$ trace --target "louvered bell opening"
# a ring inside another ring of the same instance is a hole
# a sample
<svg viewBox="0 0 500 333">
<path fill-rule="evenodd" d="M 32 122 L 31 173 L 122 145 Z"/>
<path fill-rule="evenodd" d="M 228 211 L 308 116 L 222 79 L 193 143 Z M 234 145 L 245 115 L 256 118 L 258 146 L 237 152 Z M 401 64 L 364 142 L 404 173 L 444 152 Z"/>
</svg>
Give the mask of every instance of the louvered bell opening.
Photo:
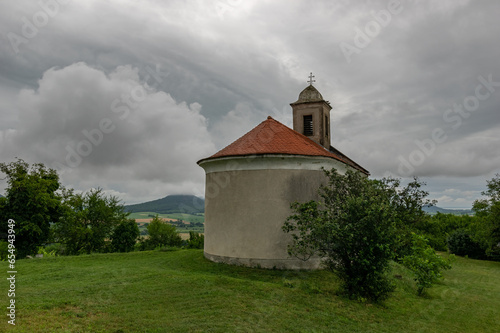
<svg viewBox="0 0 500 333">
<path fill-rule="evenodd" d="M 306 136 L 312 136 L 313 134 L 313 122 L 312 115 L 305 115 L 307 116 L 303 116 L 303 125 L 304 123 L 303 134 Z"/>
</svg>

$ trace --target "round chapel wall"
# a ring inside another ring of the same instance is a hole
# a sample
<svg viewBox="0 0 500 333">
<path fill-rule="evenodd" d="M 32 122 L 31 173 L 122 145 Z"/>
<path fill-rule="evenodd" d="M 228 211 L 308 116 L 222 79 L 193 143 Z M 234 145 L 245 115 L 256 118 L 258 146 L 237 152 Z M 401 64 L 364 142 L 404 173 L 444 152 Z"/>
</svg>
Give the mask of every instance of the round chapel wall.
<svg viewBox="0 0 500 333">
<path fill-rule="evenodd" d="M 302 202 L 319 199 L 318 188 L 327 181 L 321 168 L 330 169 L 334 167 L 341 173 L 345 173 L 345 165 L 331 158 L 290 155 L 263 155 L 259 156 L 227 157 L 203 161 L 199 165 L 204 168 L 206 173 L 205 216 L 205 257 L 213 261 L 255 267 L 287 269 L 319 269 L 319 258 L 304 261 L 288 255 L 287 248 L 291 241 L 291 236 L 283 232 L 282 227 L 287 217 L 291 215 L 290 203 L 297 201 Z"/>
</svg>

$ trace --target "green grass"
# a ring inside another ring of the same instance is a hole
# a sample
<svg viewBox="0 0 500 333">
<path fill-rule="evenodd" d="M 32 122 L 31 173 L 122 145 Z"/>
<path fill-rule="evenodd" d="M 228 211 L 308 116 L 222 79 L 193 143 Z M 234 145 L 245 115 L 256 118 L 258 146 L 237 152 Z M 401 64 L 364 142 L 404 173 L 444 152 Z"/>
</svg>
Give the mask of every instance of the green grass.
<svg viewBox="0 0 500 333">
<path fill-rule="evenodd" d="M 397 291 L 383 304 L 363 304 L 337 296 L 338 281 L 329 273 L 324 271 L 306 272 L 278 271 L 228 266 L 207 261 L 200 250 L 181 250 L 170 252 L 151 251 L 122 254 L 104 254 L 24 260 L 17 260 L 16 302 L 17 308 L 16 327 L 9 327 L 5 314 L 0 324 L 0 331 L 33 332 L 440 332 L 500 332 L 500 263 L 457 258 L 453 269 L 445 272 L 445 278 L 441 283 L 430 289 L 425 297 L 417 297 L 414 283 L 405 269 L 395 264 L 393 274 L 400 274 L 403 279 L 396 279 Z M 8 284 L 5 278 L 0 278 L 0 303 L 6 313 Z M 7 275 L 7 263 L 2 261 L 3 276 Z"/>
<path fill-rule="evenodd" d="M 188 214 L 178 213 L 171 213 L 167 214 L 158 214 L 158 215 L 159 217 L 164 218 L 178 219 L 189 222 L 197 222 L 204 223 L 204 216 L 203 214 L 199 215 Z M 136 213 L 132 213 L 127 217 L 134 219 L 142 219 L 153 218 L 149 215 L 155 216 L 158 213 L 150 212 L 138 212 Z"/>
</svg>

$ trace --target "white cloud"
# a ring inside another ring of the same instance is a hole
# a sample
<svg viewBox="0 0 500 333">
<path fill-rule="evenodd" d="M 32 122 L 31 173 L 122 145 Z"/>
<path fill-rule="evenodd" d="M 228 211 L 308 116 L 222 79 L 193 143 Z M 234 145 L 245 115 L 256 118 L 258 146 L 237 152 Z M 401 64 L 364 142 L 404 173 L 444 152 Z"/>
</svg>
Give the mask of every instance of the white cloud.
<svg viewBox="0 0 500 333">
<path fill-rule="evenodd" d="M 63 176 L 75 186 L 94 187 L 100 182 L 135 200 L 203 187 L 203 170 L 195 165 L 196 158 L 205 157 L 233 141 L 270 115 L 291 127 L 291 109 L 288 104 L 294 101 L 305 86 L 309 71 L 316 75 L 316 87 L 332 105 L 332 124 L 333 145 L 368 169 L 377 178 L 389 171 L 397 175 L 401 156 L 407 159 L 417 147 L 414 141 L 430 139 L 433 129 L 442 127 L 448 137 L 412 173 L 430 178 L 436 185 L 432 194 L 440 198 L 447 187 L 475 191 L 500 165 L 498 111 L 500 107 L 500 89 L 495 85 L 496 90 L 456 131 L 443 118 L 444 112 L 474 93 L 480 75 L 500 82 L 499 3 L 494 1 L 402 1 L 403 9 L 348 63 L 339 47 L 340 42 L 354 43 L 355 32 L 373 20 L 372 13 L 387 8 L 387 1 L 224 1 L 72 1 L 60 8 L 59 12 L 15 53 L 6 35 L 9 31 L 22 35 L 23 17 L 32 18 L 41 8 L 38 1 L 0 1 L 0 27 L 3 32 L 0 47 L 0 143 L 3 162 L 17 155 L 35 161 L 65 161 L 68 144 L 75 149 L 79 142 L 86 139 L 82 131 L 97 129 L 102 118 L 110 118 L 117 129 L 103 136 L 102 144 L 92 146 L 92 153 L 82 159 L 77 172 L 68 172 Z M 112 101 L 143 83 L 155 84 L 138 107 L 124 120 L 109 109 Z M 148 69 L 161 69 L 160 80 L 146 79 Z M 461 181 L 461 187 L 445 183 L 443 174 Z M 72 65 L 83 61 L 89 66 Z"/>
<path fill-rule="evenodd" d="M 112 187 L 117 191 L 127 194 L 127 198 L 153 198 L 171 193 L 192 193 L 199 190 L 204 178 L 203 170 L 196 165 L 196 161 L 215 151 L 215 147 L 207 128 L 206 120 L 201 114 L 201 105 L 196 103 L 189 105 L 183 102 L 178 103 L 169 95 L 161 91 L 156 91 L 139 79 L 139 70 L 130 66 L 121 66 L 108 75 L 83 63 L 77 63 L 64 68 L 48 70 L 40 81 L 37 90 L 21 90 L 17 105 L 20 125 L 14 130 L 2 131 L 0 150 L 3 159 L 18 157 L 47 164 L 62 172 L 63 181 L 79 189 L 101 186 L 105 189 Z"/>
</svg>

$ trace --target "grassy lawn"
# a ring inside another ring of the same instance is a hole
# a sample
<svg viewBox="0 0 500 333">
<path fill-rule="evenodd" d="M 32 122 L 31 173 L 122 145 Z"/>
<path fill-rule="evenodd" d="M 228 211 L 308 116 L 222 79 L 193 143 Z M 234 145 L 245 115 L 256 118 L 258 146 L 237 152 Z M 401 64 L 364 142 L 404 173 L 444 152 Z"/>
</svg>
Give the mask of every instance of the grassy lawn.
<svg viewBox="0 0 500 333">
<path fill-rule="evenodd" d="M 16 303 L 16 327 L 8 326 L 5 314 L 0 324 L 0 331 L 33 332 L 349 332 L 500 332 L 500 263 L 458 258 L 452 270 L 446 271 L 443 282 L 430 289 L 425 297 L 416 296 L 414 283 L 406 270 L 395 265 L 393 274 L 401 274 L 403 279 L 395 279 L 399 289 L 385 303 L 378 305 L 357 303 L 335 295 L 339 283 L 330 273 L 322 271 L 308 272 L 277 271 L 236 267 L 213 263 L 204 259 L 202 250 L 181 250 L 170 252 L 151 251 L 122 254 L 107 254 L 22 260 L 17 260 Z M 0 303 L 6 313 L 8 284 L 5 278 L 0 278 Z M 1 262 L 3 274 L 7 278 L 7 262 Z"/>
</svg>

